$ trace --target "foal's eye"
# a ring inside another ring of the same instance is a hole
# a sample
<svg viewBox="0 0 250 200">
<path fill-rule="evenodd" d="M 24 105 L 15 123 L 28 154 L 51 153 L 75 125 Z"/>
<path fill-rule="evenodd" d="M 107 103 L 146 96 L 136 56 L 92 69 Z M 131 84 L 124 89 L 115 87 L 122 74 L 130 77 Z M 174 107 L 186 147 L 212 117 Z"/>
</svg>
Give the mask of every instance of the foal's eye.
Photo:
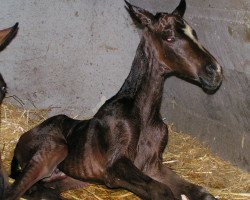
<svg viewBox="0 0 250 200">
<path fill-rule="evenodd" d="M 175 41 L 175 37 L 173 36 L 171 37 L 166 38 L 166 41 L 170 42 L 174 42 Z"/>
<path fill-rule="evenodd" d="M 173 31 L 172 30 L 168 30 L 164 32 L 163 31 L 162 37 L 164 38 L 162 39 L 168 42 L 171 43 L 175 41 L 175 37 Z"/>
</svg>

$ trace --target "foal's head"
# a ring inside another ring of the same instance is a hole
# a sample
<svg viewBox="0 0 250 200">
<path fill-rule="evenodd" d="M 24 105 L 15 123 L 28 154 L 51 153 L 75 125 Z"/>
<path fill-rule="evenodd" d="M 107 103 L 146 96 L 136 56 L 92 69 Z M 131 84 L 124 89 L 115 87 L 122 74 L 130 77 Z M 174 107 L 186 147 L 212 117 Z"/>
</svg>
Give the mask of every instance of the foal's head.
<svg viewBox="0 0 250 200">
<path fill-rule="evenodd" d="M 138 7 L 132 5 L 127 2 L 128 10 L 133 19 L 139 23 L 144 29 L 144 38 L 149 42 L 150 46 L 155 53 L 154 55 L 163 68 L 165 75 L 173 72 L 188 79 L 197 81 L 207 90 L 214 90 L 218 88 L 222 81 L 222 71 L 221 67 L 216 60 L 201 44 L 198 40 L 197 34 L 183 18 L 186 7 L 185 0 L 182 0 L 178 6 L 171 14 L 167 13 L 158 13 L 154 15 L 147 11 Z"/>
</svg>

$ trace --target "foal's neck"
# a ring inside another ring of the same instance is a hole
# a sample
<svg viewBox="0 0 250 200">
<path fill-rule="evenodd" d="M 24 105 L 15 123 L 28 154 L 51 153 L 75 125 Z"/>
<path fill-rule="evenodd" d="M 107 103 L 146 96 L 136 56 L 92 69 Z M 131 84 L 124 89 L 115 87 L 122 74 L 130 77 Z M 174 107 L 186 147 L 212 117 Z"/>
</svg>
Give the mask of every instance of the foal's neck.
<svg viewBox="0 0 250 200">
<path fill-rule="evenodd" d="M 164 83 L 165 78 L 161 67 L 156 55 L 156 52 L 150 43 L 145 36 L 143 36 L 139 45 L 137 49 L 135 57 L 132 65 L 131 70 L 122 87 L 118 93 L 117 92 L 117 97 L 125 97 L 134 100 L 136 106 L 139 110 L 140 113 L 146 120 L 156 116 L 160 116 L 160 109 L 163 91 Z"/>
</svg>

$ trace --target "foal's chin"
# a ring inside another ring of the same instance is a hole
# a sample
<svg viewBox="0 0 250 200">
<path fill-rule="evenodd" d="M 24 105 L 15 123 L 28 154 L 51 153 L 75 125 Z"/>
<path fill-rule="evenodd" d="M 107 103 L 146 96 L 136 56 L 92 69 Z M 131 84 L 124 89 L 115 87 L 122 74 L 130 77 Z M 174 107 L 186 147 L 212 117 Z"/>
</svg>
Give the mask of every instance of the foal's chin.
<svg viewBox="0 0 250 200">
<path fill-rule="evenodd" d="M 208 94 L 213 94 L 217 92 L 217 91 L 220 87 L 222 83 L 222 79 L 215 81 L 206 80 L 206 79 L 200 77 L 199 83 L 200 83 L 203 90 Z"/>
</svg>

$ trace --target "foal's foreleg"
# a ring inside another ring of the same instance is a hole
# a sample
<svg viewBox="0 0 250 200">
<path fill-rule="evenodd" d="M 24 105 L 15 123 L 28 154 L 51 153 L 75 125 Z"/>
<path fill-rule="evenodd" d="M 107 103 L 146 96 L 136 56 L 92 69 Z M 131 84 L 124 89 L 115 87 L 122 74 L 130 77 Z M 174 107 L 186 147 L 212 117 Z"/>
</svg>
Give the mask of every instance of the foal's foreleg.
<svg viewBox="0 0 250 200">
<path fill-rule="evenodd" d="M 53 171 L 59 163 L 63 160 L 64 160 L 67 155 L 68 151 L 66 144 L 58 144 L 54 143 L 54 145 L 50 144 L 50 148 L 48 148 L 45 143 L 45 145 L 38 148 L 36 153 L 33 155 L 31 159 L 26 165 L 19 176 L 11 187 L 9 191 L 7 191 L 5 198 L 7 200 L 13 200 L 18 199 L 33 185 L 38 181 L 46 177 L 50 176 Z"/>
<path fill-rule="evenodd" d="M 210 194 L 202 187 L 191 183 L 186 181 L 180 177 L 174 172 L 166 166 L 162 165 L 157 174 L 151 175 L 149 176 L 156 180 L 169 186 L 173 192 L 176 198 L 182 200 L 186 199 L 189 200 L 215 200 L 217 199 Z"/>
<path fill-rule="evenodd" d="M 125 157 L 121 157 L 114 162 L 106 169 L 105 178 L 105 184 L 109 187 L 113 188 L 117 187 L 121 187 L 126 189 L 134 193 L 143 199 L 166 200 L 173 200 L 175 199 L 172 192 L 169 187 L 159 182 L 154 180 L 148 176 L 142 173 L 130 160 Z"/>
</svg>

